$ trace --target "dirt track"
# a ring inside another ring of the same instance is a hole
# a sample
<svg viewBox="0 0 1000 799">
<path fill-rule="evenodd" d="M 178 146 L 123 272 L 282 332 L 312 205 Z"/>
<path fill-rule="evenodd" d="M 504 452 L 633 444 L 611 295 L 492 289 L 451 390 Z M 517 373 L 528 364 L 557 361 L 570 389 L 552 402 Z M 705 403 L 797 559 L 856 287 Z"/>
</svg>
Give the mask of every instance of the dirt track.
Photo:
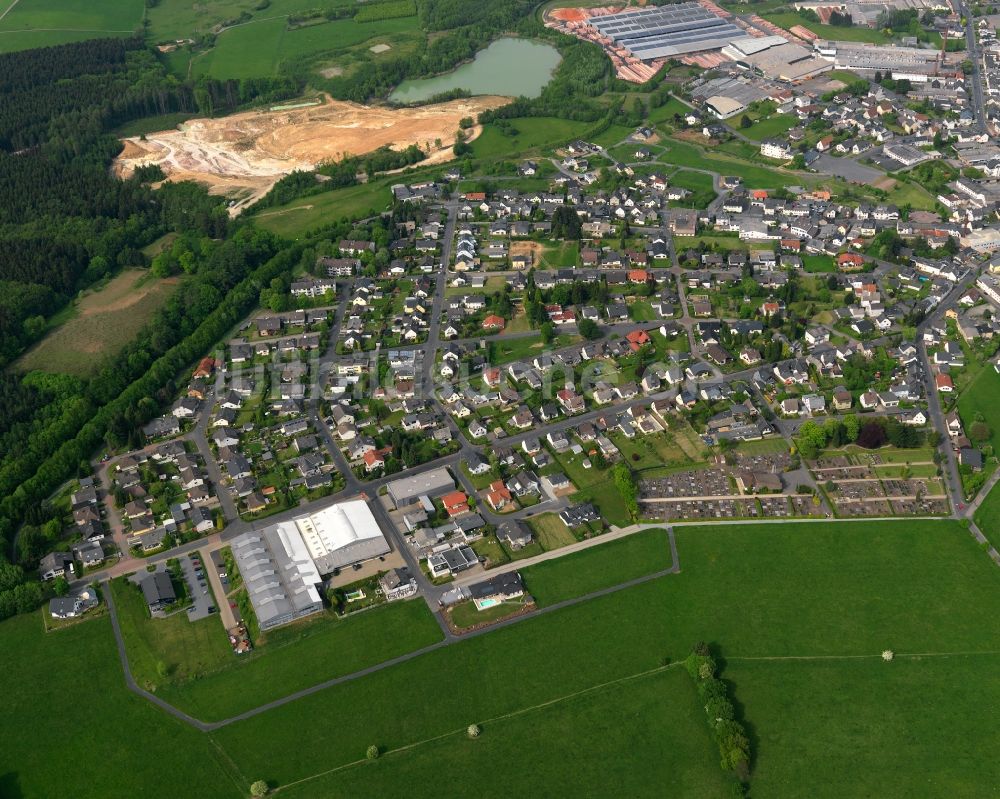
<svg viewBox="0 0 1000 799">
<path fill-rule="evenodd" d="M 283 111 L 253 111 L 216 119 L 197 119 L 184 123 L 177 129 L 124 140 L 125 148 L 114 164 L 118 175 L 127 176 L 139 165 L 159 164 L 171 180 L 194 180 L 209 184 L 211 192 L 235 197 L 234 213 L 261 196 L 281 177 L 296 169 L 311 169 L 322 162 L 366 153 L 388 144 L 399 150 L 414 143 L 428 153 L 433 162 L 448 160 L 459 120 L 508 103 L 508 98 L 488 96 L 456 100 L 445 103 L 404 109 L 360 105 L 327 99 L 320 105 Z M 480 133 L 478 126 L 468 132 L 470 140 Z"/>
</svg>

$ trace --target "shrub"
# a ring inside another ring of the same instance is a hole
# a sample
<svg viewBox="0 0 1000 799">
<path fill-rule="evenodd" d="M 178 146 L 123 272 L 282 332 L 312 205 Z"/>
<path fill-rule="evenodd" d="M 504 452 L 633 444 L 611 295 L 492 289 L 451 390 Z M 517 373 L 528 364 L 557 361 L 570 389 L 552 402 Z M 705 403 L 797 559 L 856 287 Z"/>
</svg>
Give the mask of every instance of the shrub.
<svg viewBox="0 0 1000 799">
<path fill-rule="evenodd" d="M 481 728 L 476 724 L 470 724 L 467 729 L 467 734 L 470 739 L 478 738 L 481 733 Z"/>
<path fill-rule="evenodd" d="M 374 760 L 378 758 L 380 754 L 379 746 L 373 744 L 369 746 L 366 752 L 366 758 L 369 760 Z"/>
<path fill-rule="evenodd" d="M 264 780 L 256 780 L 250 787 L 250 793 L 252 797 L 261 797 L 266 796 L 269 792 L 269 788 L 267 784 Z"/>
</svg>

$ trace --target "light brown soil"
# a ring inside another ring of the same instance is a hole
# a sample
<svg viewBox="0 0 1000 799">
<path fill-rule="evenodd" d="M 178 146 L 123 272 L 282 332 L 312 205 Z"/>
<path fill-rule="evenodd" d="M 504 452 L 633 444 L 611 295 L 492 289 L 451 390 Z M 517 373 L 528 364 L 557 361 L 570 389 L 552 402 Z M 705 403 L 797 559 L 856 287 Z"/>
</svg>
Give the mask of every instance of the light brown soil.
<svg viewBox="0 0 1000 799">
<path fill-rule="evenodd" d="M 216 119 L 195 119 L 182 124 L 178 129 L 125 140 L 125 148 L 114 164 L 117 173 L 127 177 L 137 166 L 158 163 L 171 180 L 196 180 L 207 184 L 213 193 L 240 197 L 231 210 L 235 213 L 265 194 L 278 179 L 297 169 L 311 169 L 323 162 L 366 153 L 388 144 L 398 150 L 415 143 L 436 162 L 449 159 L 459 120 L 508 103 L 508 98 L 488 96 L 404 109 L 362 105 L 326 99 L 321 105 L 282 111 L 253 111 Z M 467 132 L 472 139 L 479 133 L 478 127 Z"/>
<path fill-rule="evenodd" d="M 539 242 L 519 240 L 512 240 L 510 243 L 509 253 L 511 257 L 529 253 L 533 256 L 533 264 L 538 265 L 545 248 Z"/>
</svg>

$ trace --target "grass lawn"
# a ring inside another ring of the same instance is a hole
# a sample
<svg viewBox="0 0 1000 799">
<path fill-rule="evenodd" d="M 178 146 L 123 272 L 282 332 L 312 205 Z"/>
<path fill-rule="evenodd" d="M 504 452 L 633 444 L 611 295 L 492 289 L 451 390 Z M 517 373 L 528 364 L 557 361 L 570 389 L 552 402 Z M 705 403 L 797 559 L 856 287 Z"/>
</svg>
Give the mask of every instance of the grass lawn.
<svg viewBox="0 0 1000 799">
<path fill-rule="evenodd" d="M 852 724 L 853 702 L 871 702 L 863 714 L 892 723 L 886 711 L 902 700 L 921 707 L 920 713 L 950 719 L 953 711 L 937 704 L 914 703 L 915 694 L 882 694 L 874 686 L 844 678 L 809 682 L 812 706 L 843 705 L 835 728 L 828 729 L 822 713 L 808 719 L 788 719 L 789 706 L 778 692 L 786 661 L 761 661 L 761 669 L 776 663 L 769 700 L 742 694 L 736 665 L 742 658 L 861 656 L 886 671 L 896 666 L 882 663 L 878 653 L 891 646 L 903 667 L 903 653 L 998 651 L 1000 630 L 993 622 L 1000 607 L 1000 573 L 959 525 L 950 521 L 902 521 L 686 527 L 677 530 L 681 572 L 457 644 L 224 728 L 212 735 L 242 771 L 282 784 L 362 759 L 367 746 L 375 742 L 386 751 L 461 730 L 467 725 L 514 713 L 620 678 L 645 672 L 686 654 L 694 640 L 708 640 L 718 645 L 731 665 L 736 697 L 757 739 L 766 734 L 815 751 L 844 736 L 857 736 L 866 754 L 842 781 L 812 780 L 807 761 L 785 764 L 803 775 L 796 794 L 856 795 L 903 768 L 910 783 L 933 780 L 941 764 L 927 756 L 938 747 L 954 752 L 954 729 L 937 732 L 929 721 L 925 740 L 905 752 L 881 745 L 879 730 Z M 966 721 L 963 768 L 968 784 L 988 793 L 996 775 L 991 713 Z M 946 677 L 937 683 L 934 694 L 946 705 L 948 693 L 976 694 Z M 310 736 L 301 736 L 302 718 L 326 718 L 335 715 L 352 723 L 313 726 Z M 449 691 L 413 691 L 415 685 L 448 684 Z M 814 724 L 814 737 L 798 742 L 796 731 Z M 614 713 L 606 719 L 609 728 L 621 728 L 625 717 Z M 856 668 L 857 661 L 836 659 L 830 668 Z M 408 713 L 400 714 L 393 697 L 407 696 Z M 532 674 L 531 681 L 510 681 L 512 670 Z M 582 741 L 598 733 L 588 726 L 573 737 Z M 540 781 L 550 773 L 546 759 L 544 768 L 530 769 Z M 590 786 L 591 794 L 616 790 L 603 784 Z M 691 786 L 685 795 L 706 795 L 707 789 Z"/>
<path fill-rule="evenodd" d="M 665 104 L 657 108 L 650 109 L 648 118 L 652 124 L 671 123 L 675 114 L 686 115 L 692 108 L 675 97 L 671 97 Z"/>
<path fill-rule="evenodd" d="M 474 157 L 487 159 L 524 157 L 543 149 L 557 147 L 579 137 L 591 124 L 551 117 L 538 117 L 536 118 L 513 118 L 508 121 L 518 133 L 510 137 L 492 125 L 486 125 L 482 133 L 471 145 Z"/>
<path fill-rule="evenodd" d="M 776 114 L 767 118 L 758 120 L 748 128 L 738 128 L 739 118 L 735 120 L 734 126 L 744 137 L 758 142 L 768 138 L 781 136 L 798 123 L 798 118 L 790 114 Z"/>
<path fill-rule="evenodd" d="M 380 212 L 390 203 L 391 197 L 388 184 L 384 179 L 361 185 L 342 188 L 295 200 L 285 205 L 265 210 L 253 217 L 256 224 L 276 234 L 290 238 L 296 238 L 317 227 L 345 217 L 360 218 Z M 394 176 L 393 182 L 399 182 L 399 176 Z"/>
<path fill-rule="evenodd" d="M 151 619 L 140 589 L 123 578 L 117 578 L 112 584 L 117 612 L 127 646 L 130 666 L 137 683 L 153 692 L 160 685 L 170 681 L 185 682 L 199 678 L 203 674 L 232 666 L 236 658 L 218 616 L 213 615 L 195 622 L 190 621 L 186 612 L 182 611 L 165 619 Z"/>
<path fill-rule="evenodd" d="M 974 519 L 977 526 L 995 548 L 1000 547 L 1000 483 L 991 489 L 975 512 Z"/>
<path fill-rule="evenodd" d="M 1000 672 L 996 655 L 976 656 L 896 660 L 887 664 L 876 658 L 860 660 L 763 662 L 728 659 L 724 677 L 732 684 L 733 694 L 746 711 L 756 737 L 752 795 L 761 797 L 798 796 L 806 785 L 810 797 L 865 796 L 878 784 L 880 794 L 896 797 L 976 797 L 992 792 L 983 787 L 1000 782 L 1000 762 L 985 754 L 999 742 L 994 720 L 1000 711 Z"/>
<path fill-rule="evenodd" d="M 540 607 L 549 605 L 623 583 L 627 581 L 669 568 L 672 563 L 666 529 L 652 529 L 637 533 L 552 560 L 536 564 L 521 571 L 525 585 Z"/>
<path fill-rule="evenodd" d="M 389 752 L 373 764 L 365 762 L 282 791 L 281 796 L 293 799 L 322 796 L 361 796 L 390 794 L 404 784 L 410 797 L 441 797 L 441 764 L 462 763 L 448 778 L 448 795 L 493 795 L 487 786 L 497 773 L 498 764 L 522 763 L 531 767 L 504 769 L 503 792 L 512 796 L 650 796 L 719 798 L 731 796 L 729 783 L 716 762 L 715 749 L 689 677 L 677 666 L 636 679 L 614 684 L 546 706 L 497 719 L 476 719 L 482 730 L 479 738 L 470 741 L 463 726 L 442 738 L 403 752 Z"/>
<path fill-rule="evenodd" d="M 1000 451 L 1000 404 L 996 401 L 1000 393 L 1000 375 L 993 368 L 983 368 L 960 396 L 957 405 L 960 416 L 966 431 L 976 420 L 979 414 L 990 428 L 991 435 L 988 443 L 992 445 L 995 451 Z"/>
<path fill-rule="evenodd" d="M 59 316 L 65 319 L 19 359 L 16 368 L 23 371 L 38 370 L 64 373 L 84 377 L 97 371 L 105 358 L 112 356 L 138 333 L 141 328 L 166 301 L 178 285 L 177 279 L 156 280 L 146 270 L 130 269 L 121 272 L 102 287 L 88 293 L 74 302 L 71 312 Z"/>
<path fill-rule="evenodd" d="M 837 272 L 837 268 L 832 256 L 821 254 L 801 255 L 803 270 L 808 273 L 818 273 Z"/>
<path fill-rule="evenodd" d="M 541 257 L 541 265 L 551 268 L 573 267 L 579 262 L 579 241 L 563 241 L 554 244 L 554 246 L 545 248 Z"/>
<path fill-rule="evenodd" d="M 379 37 L 391 36 L 415 30 L 417 25 L 416 16 L 363 23 L 348 19 L 334 20 L 326 23 L 288 30 L 286 19 L 268 17 L 229 29 L 220 34 L 213 49 L 194 61 L 194 73 L 221 79 L 263 77 L 274 76 L 281 64 L 289 60 L 324 52 L 346 48 Z"/>
<path fill-rule="evenodd" d="M 473 601 L 469 600 L 455 605 L 450 612 L 452 622 L 456 627 L 466 629 L 481 624 L 494 622 L 508 617 L 519 611 L 524 607 L 523 603 L 516 601 L 503 602 L 480 611 L 476 607 Z"/>
<path fill-rule="evenodd" d="M 579 336 L 568 334 L 561 334 L 556 336 L 549 345 L 543 344 L 540 333 L 535 335 L 516 338 L 498 338 L 490 339 L 491 353 L 490 363 L 497 366 L 524 359 L 532 359 L 539 354 L 548 350 L 558 349 L 582 340 Z"/>
<path fill-rule="evenodd" d="M 0 795 L 7 797 L 48 797 L 67 794 L 84 799 L 135 796 L 158 797 L 182 796 L 193 785 L 201 786 L 199 793 L 223 799 L 241 799 L 247 795 L 246 785 L 235 781 L 221 764 L 222 758 L 203 735 L 126 690 L 108 615 L 45 634 L 38 613 L 30 613 L 0 623 L 0 669 L 5 677 L 4 710 L 0 717 Z M 70 698 L 81 714 L 39 712 L 55 696 Z M 151 753 L 143 745 L 151 741 L 170 742 Z M 63 760 L 72 767 L 53 768 L 54 761 Z"/>
<path fill-rule="evenodd" d="M 793 11 L 778 12 L 762 13 L 761 16 L 768 21 L 780 27 L 787 29 L 796 25 L 800 25 L 815 33 L 821 38 L 837 41 L 869 42 L 875 44 L 886 44 L 892 39 L 880 30 L 858 26 L 840 26 L 824 25 L 808 20 L 797 12 Z"/>
<path fill-rule="evenodd" d="M 707 174 L 690 170 L 681 169 L 669 177 L 669 185 L 689 190 L 691 195 L 676 204 L 684 207 L 699 208 L 705 208 L 717 197 L 714 188 L 713 177 Z"/>
<path fill-rule="evenodd" d="M 141 0 L 20 0 L 14 3 L 9 0 L 3 0 L 0 13 L 6 12 L 0 22 L 0 52 L 10 52 L 89 39 L 129 35 L 141 25 L 144 7 Z"/>
<path fill-rule="evenodd" d="M 487 558 L 488 563 L 486 567 L 490 568 L 508 563 L 510 559 L 505 549 L 494 536 L 485 537 L 473 542 L 471 546 L 473 550 L 478 556 Z"/>
<path fill-rule="evenodd" d="M 543 550 L 548 551 L 562 547 L 573 543 L 577 540 L 555 512 L 547 512 L 531 517 L 527 522 Z"/>
<path fill-rule="evenodd" d="M 666 151 L 658 154 L 658 159 L 662 162 L 695 169 L 701 169 L 725 175 L 741 176 L 748 188 L 782 188 L 794 183 L 809 182 L 808 176 L 799 177 L 799 173 L 778 171 L 764 166 L 759 166 L 735 157 L 710 154 L 691 144 L 677 140 L 670 140 L 666 146 Z"/>
<path fill-rule="evenodd" d="M 341 619 L 330 613 L 268 632 L 266 643 L 249 656 L 233 659 L 227 667 L 189 682 L 165 685 L 157 692 L 165 699 L 204 720 L 215 720 L 229 716 L 325 680 L 381 662 L 441 640 L 440 629 L 422 600 L 392 603 Z"/>
</svg>

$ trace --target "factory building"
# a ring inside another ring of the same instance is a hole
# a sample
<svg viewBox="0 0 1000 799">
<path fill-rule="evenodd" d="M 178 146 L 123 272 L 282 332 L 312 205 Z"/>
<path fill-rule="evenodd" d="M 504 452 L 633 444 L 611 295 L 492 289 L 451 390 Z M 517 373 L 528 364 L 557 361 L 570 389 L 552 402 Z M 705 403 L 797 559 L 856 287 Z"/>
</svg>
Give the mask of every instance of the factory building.
<svg viewBox="0 0 1000 799">
<path fill-rule="evenodd" d="M 717 15 L 697 2 L 683 2 L 672 5 L 594 17 L 589 21 L 603 36 L 629 51 L 632 56 L 643 61 L 675 57 L 690 53 L 721 49 L 735 39 L 746 37 L 746 32 L 734 23 Z"/>
</svg>

